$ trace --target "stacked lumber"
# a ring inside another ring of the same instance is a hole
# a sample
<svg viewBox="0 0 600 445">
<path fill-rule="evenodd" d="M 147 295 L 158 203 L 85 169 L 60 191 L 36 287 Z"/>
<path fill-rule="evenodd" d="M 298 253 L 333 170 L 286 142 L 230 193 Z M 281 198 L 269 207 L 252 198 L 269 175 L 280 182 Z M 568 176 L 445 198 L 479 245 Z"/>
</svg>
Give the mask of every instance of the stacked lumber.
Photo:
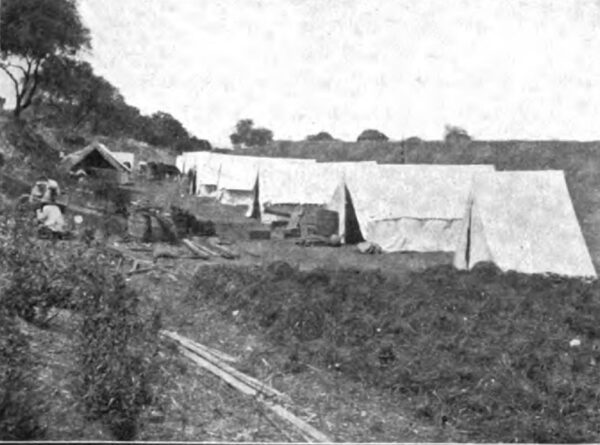
<svg viewBox="0 0 600 445">
<path fill-rule="evenodd" d="M 226 247 L 208 243 L 197 237 L 195 237 L 191 240 L 186 238 L 181 240 L 182 243 L 195 254 L 205 259 L 209 259 L 211 256 L 220 257 L 231 260 L 238 258 L 239 255 L 226 248 Z"/>
<path fill-rule="evenodd" d="M 234 362 L 234 358 L 214 349 L 202 345 L 173 332 L 163 330 L 159 334 L 164 338 L 174 341 L 177 345 L 179 351 L 186 357 L 198 365 L 217 376 L 239 391 L 246 395 L 257 399 L 273 412 L 293 425 L 302 436 L 309 442 L 332 443 L 330 438 L 303 420 L 299 418 L 274 400 L 291 403 L 290 398 L 286 395 L 252 377 L 242 373 L 226 363 L 225 360 Z"/>
</svg>

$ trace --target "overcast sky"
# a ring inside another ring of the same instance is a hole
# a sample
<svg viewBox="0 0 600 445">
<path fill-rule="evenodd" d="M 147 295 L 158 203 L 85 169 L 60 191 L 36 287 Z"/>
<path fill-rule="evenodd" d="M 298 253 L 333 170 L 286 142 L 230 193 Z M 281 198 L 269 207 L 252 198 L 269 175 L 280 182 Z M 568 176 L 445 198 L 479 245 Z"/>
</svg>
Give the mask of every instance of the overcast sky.
<svg viewBox="0 0 600 445">
<path fill-rule="evenodd" d="M 161 109 L 174 115 L 196 136 L 224 145 L 237 120 L 252 117 L 257 125 L 272 129 L 277 139 L 299 139 L 323 129 L 342 139 L 354 140 L 364 128 L 378 128 L 394 140 L 412 136 L 440 140 L 446 123 L 461 126 L 477 139 L 600 139 L 600 6 L 597 0 L 192 0 L 79 0 L 81 13 L 93 36 L 93 53 L 89 58 L 96 70 L 121 90 L 127 100 L 147 114 Z"/>
</svg>

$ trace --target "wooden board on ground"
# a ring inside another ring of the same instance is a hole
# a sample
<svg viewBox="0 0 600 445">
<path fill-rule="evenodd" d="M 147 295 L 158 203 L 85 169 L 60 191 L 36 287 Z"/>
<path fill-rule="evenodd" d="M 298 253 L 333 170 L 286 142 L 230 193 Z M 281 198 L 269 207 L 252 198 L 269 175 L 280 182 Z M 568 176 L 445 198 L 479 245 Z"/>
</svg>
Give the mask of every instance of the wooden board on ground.
<svg viewBox="0 0 600 445">
<path fill-rule="evenodd" d="M 178 348 L 181 353 L 195 363 L 222 379 L 234 388 L 247 395 L 253 397 L 257 397 L 266 407 L 279 416 L 292 424 L 308 441 L 313 442 L 328 443 L 333 441 L 329 437 L 312 426 L 305 421 L 299 418 L 282 406 L 269 400 L 258 398 L 261 394 L 261 392 L 250 383 L 247 379 L 254 380 L 248 376 L 244 379 L 239 377 L 240 372 L 237 370 L 235 375 L 218 366 L 215 361 L 200 355 L 195 351 L 190 350 L 178 340 Z M 169 333 L 176 335 L 168 337 L 186 339 L 174 333 Z M 267 386 L 261 383 L 260 386 Z"/>
</svg>

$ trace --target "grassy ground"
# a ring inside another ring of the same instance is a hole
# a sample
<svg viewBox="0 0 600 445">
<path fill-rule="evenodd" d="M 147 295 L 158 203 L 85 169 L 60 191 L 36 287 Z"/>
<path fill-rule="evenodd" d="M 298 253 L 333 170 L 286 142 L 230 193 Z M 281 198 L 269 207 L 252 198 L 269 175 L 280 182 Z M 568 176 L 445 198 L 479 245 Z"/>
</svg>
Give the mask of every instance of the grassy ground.
<svg viewBox="0 0 600 445">
<path fill-rule="evenodd" d="M 162 311 L 164 326 L 205 345 L 212 346 L 239 358 L 237 368 L 270 384 L 291 397 L 294 403 L 290 410 L 337 441 L 408 441 L 443 441 L 461 437 L 460 432 L 447 428 L 443 429 L 434 424 L 415 420 L 408 410 L 398 409 L 398 400 L 383 392 L 345 378 L 338 373 L 328 369 L 304 365 L 303 372 L 289 367 L 287 351 L 274 345 L 260 333 L 241 324 L 232 323 L 230 317 L 224 316 L 217 306 L 191 306 L 186 298 L 189 288 L 191 273 L 195 268 L 190 264 L 186 267 L 180 267 L 177 281 L 158 278 L 132 277 L 130 283 L 148 298 L 148 305 L 159 304 Z M 238 396 L 234 404 L 227 406 L 228 429 L 235 425 L 241 407 Z M 284 432 L 270 438 L 277 441 L 302 440 L 284 423 L 279 426 Z M 172 376 L 172 380 L 177 386 L 186 378 L 185 374 L 177 373 Z M 236 434 L 234 430 L 220 436 L 219 440 L 227 440 Z M 200 273 L 211 273 L 211 267 L 201 267 Z M 245 436 L 249 440 L 261 440 L 256 436 Z M 212 380 L 201 372 L 197 376 L 203 375 L 202 380 Z M 254 404 L 253 411 L 260 413 L 260 408 Z M 216 402 L 204 399 L 204 405 Z M 233 390 L 227 388 L 226 393 L 230 394 Z M 196 421 L 207 422 L 199 417 Z M 225 390 L 221 383 L 218 388 Z"/>
</svg>

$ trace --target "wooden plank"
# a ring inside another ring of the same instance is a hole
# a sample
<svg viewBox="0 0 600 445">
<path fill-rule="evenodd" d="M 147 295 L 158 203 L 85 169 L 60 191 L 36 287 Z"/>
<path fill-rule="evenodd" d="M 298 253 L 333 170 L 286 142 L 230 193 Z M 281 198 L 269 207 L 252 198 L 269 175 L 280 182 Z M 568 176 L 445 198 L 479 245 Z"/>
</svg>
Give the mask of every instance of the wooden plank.
<svg viewBox="0 0 600 445">
<path fill-rule="evenodd" d="M 179 346 L 179 349 L 182 354 L 197 364 L 208 370 L 222 379 L 236 389 L 247 395 L 254 397 L 258 395 L 257 391 L 234 377 L 223 371 L 219 368 L 196 354 L 186 349 L 182 346 Z"/>
<path fill-rule="evenodd" d="M 265 406 L 282 418 L 288 421 L 298 428 L 302 432 L 312 438 L 315 442 L 328 443 L 334 442 L 326 435 L 291 413 L 280 405 L 265 401 Z"/>
<path fill-rule="evenodd" d="M 219 247 L 210 245 L 209 244 L 199 240 L 194 240 L 194 244 L 198 247 L 204 250 L 210 254 L 216 256 L 220 256 L 226 259 L 233 259 L 236 257 L 230 253 L 223 251 Z"/>
<path fill-rule="evenodd" d="M 226 247 L 213 242 L 209 242 L 208 244 L 218 251 L 222 253 L 220 254 L 225 258 L 234 259 L 239 258 L 240 255 L 234 252 L 230 249 Z"/>
<path fill-rule="evenodd" d="M 193 341 L 182 336 L 174 332 L 165 330 L 161 330 L 159 334 L 168 337 L 176 341 L 180 338 L 188 340 L 188 341 L 199 349 L 203 350 L 213 355 L 222 360 L 229 362 L 237 362 L 238 360 L 237 358 L 232 356 L 217 349 L 206 346 Z"/>
<path fill-rule="evenodd" d="M 165 331 L 161 331 L 161 334 L 170 338 L 176 341 L 185 348 L 199 355 L 204 359 L 210 362 L 224 371 L 237 378 L 261 393 L 271 397 L 277 397 L 286 401 L 291 402 L 291 401 L 287 395 L 245 374 L 230 366 L 220 359 L 206 350 L 204 346 L 192 341 L 173 332 Z"/>
<path fill-rule="evenodd" d="M 305 438 L 310 442 L 329 443 L 333 442 L 330 438 L 303 420 L 293 414 L 280 405 L 260 399 L 259 400 L 269 409 L 276 414 L 296 427 Z M 259 396 L 259 392 L 254 388 L 241 381 L 227 372 L 224 371 L 209 361 L 188 350 L 184 346 L 179 346 L 180 352 L 194 362 L 221 378 L 231 386 L 243 393 L 249 396 L 255 397 Z"/>
<path fill-rule="evenodd" d="M 199 258 L 207 260 L 211 257 L 210 256 L 196 246 L 194 243 L 187 239 L 182 239 L 181 242 L 191 251 Z"/>
<path fill-rule="evenodd" d="M 128 272 L 127 273 L 128 276 L 139 274 L 141 274 L 155 270 L 161 270 L 155 267 L 147 267 L 149 268 L 138 269 L 132 270 Z"/>
</svg>

